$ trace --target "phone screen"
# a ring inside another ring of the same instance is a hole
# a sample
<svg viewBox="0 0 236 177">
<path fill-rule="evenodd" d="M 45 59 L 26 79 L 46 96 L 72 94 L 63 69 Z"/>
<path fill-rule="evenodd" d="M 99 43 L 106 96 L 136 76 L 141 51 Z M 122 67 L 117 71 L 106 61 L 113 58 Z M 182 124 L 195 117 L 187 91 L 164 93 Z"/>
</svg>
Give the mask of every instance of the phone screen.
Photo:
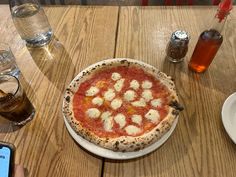
<svg viewBox="0 0 236 177">
<path fill-rule="evenodd" d="M 11 164 L 11 149 L 9 147 L 0 145 L 0 177 L 9 177 L 11 172 L 10 170 Z"/>
</svg>

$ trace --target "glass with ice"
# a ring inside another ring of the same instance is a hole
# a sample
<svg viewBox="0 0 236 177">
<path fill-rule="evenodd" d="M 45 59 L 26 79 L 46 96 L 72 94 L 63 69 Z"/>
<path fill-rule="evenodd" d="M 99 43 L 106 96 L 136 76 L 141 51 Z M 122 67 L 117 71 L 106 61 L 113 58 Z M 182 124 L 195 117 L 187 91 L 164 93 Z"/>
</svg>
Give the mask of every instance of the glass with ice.
<svg viewBox="0 0 236 177">
<path fill-rule="evenodd" d="M 0 75 L 0 115 L 9 120 L 13 122 L 14 125 L 16 125 L 20 126 L 25 124 L 34 118 L 35 110 L 32 104 L 29 100 L 22 87 L 18 79 L 15 77 L 11 75 Z"/>
</svg>

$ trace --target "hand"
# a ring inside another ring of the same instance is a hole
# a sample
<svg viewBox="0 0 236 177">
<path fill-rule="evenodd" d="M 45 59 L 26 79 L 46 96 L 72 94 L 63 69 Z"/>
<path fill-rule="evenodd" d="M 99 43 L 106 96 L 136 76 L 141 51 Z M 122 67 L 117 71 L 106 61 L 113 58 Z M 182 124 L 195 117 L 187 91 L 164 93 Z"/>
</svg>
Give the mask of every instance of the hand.
<svg viewBox="0 0 236 177">
<path fill-rule="evenodd" d="M 15 172 L 14 177 L 25 177 L 24 173 L 24 169 L 22 165 L 15 165 Z"/>
</svg>

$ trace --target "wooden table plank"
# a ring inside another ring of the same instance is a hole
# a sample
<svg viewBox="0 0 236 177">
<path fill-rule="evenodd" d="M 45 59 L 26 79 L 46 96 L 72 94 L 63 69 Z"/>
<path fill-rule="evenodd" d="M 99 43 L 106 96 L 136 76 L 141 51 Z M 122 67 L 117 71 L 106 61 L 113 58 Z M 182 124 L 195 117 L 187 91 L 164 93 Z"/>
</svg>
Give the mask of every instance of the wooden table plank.
<svg viewBox="0 0 236 177">
<path fill-rule="evenodd" d="M 102 159 L 92 155 L 78 146 L 68 133 L 64 124 L 61 110 L 63 94 L 66 87 L 72 79 L 86 66 L 105 58 L 112 58 L 114 54 L 118 14 L 118 7 L 83 7 L 75 6 L 45 7 L 45 10 L 55 34 L 55 38 L 47 47 L 30 49 L 25 46 L 15 29 L 11 19 L 8 6 L 0 6 L 0 40 L 9 43 L 16 57 L 17 63 L 22 73 L 21 80 L 28 96 L 35 106 L 36 110 L 36 115 L 32 121 L 20 129 L 12 132 L 13 128 L 7 124 L 1 124 L 0 131 L 0 139 L 12 143 L 16 146 L 16 162 L 24 165 L 29 172 L 29 176 L 48 177 L 55 176 L 60 177 L 71 176 L 69 177 L 78 176 L 84 177 L 95 176 L 101 176 L 102 168 Z"/>
<path fill-rule="evenodd" d="M 221 108 L 224 101 L 230 94 L 236 90 L 236 81 L 235 77 L 236 73 L 235 39 L 235 24 L 229 24 L 229 28 L 225 32 L 225 40 L 214 61 L 206 72 L 202 74 L 196 74 L 188 70 L 187 64 L 190 58 L 200 32 L 204 30 L 216 11 L 216 7 L 191 7 L 122 7 L 120 13 L 116 53 L 116 57 L 127 57 L 141 60 L 154 66 L 172 76 L 175 80 L 176 86 L 179 94 L 180 102 L 184 105 L 185 109 L 181 114 L 176 128 L 173 134 L 170 138 L 164 145 L 154 152 L 141 158 L 125 161 L 120 161 L 106 160 L 104 167 L 104 177 L 130 177 L 143 176 L 148 177 L 155 176 L 168 177 L 172 176 L 181 177 L 185 176 L 192 177 L 213 177 L 218 176 L 231 177 L 235 176 L 236 152 L 236 147 L 228 137 L 223 127 L 221 120 Z M 173 64 L 165 60 L 165 49 L 170 37 L 171 33 L 178 29 L 183 29 L 189 32 L 191 38 L 189 46 L 189 51 L 184 62 L 177 64 Z M 235 10 L 231 13 L 235 16 Z"/>
</svg>

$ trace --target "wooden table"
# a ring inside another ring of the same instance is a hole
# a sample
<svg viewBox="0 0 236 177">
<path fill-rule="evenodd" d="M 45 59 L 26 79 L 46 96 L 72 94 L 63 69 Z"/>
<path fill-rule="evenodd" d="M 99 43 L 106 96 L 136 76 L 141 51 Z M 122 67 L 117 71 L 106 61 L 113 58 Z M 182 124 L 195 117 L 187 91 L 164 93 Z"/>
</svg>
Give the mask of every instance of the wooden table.
<svg viewBox="0 0 236 177">
<path fill-rule="evenodd" d="M 1 124 L 0 139 L 12 143 L 16 146 L 16 163 L 23 164 L 28 171 L 28 176 L 41 177 L 139 177 L 151 177 L 155 176 L 168 177 L 218 177 L 234 177 L 236 173 L 236 147 L 225 132 L 221 119 L 221 110 L 224 100 L 232 93 L 236 91 L 236 38 L 235 33 L 236 22 L 235 18 L 236 12 L 232 12 L 224 32 L 224 42 L 209 69 L 204 74 L 197 74 L 188 70 L 187 64 L 200 33 L 211 20 L 217 8 L 208 6 L 202 7 L 105 7 L 69 6 L 56 6 L 44 7 L 56 37 L 49 46 L 41 49 L 28 49 L 20 38 L 12 22 L 8 6 L 0 5 L 0 40 L 10 44 L 22 74 L 21 81 L 29 97 L 36 109 L 36 115 L 32 121 L 17 131 L 7 124 Z M 104 59 L 115 57 L 126 57 L 141 60 L 154 66 L 168 74 L 174 77 L 181 104 L 186 108 L 181 114 L 175 131 L 165 144 L 151 154 L 132 160 L 120 161 L 106 159 L 93 155 L 82 148 L 71 138 L 64 124 L 61 109 L 64 90 L 70 82 L 82 69 L 91 64 Z M 173 64 L 165 60 L 165 48 L 172 32 L 177 29 L 185 29 L 191 36 L 188 55 L 183 63 Z"/>
</svg>

